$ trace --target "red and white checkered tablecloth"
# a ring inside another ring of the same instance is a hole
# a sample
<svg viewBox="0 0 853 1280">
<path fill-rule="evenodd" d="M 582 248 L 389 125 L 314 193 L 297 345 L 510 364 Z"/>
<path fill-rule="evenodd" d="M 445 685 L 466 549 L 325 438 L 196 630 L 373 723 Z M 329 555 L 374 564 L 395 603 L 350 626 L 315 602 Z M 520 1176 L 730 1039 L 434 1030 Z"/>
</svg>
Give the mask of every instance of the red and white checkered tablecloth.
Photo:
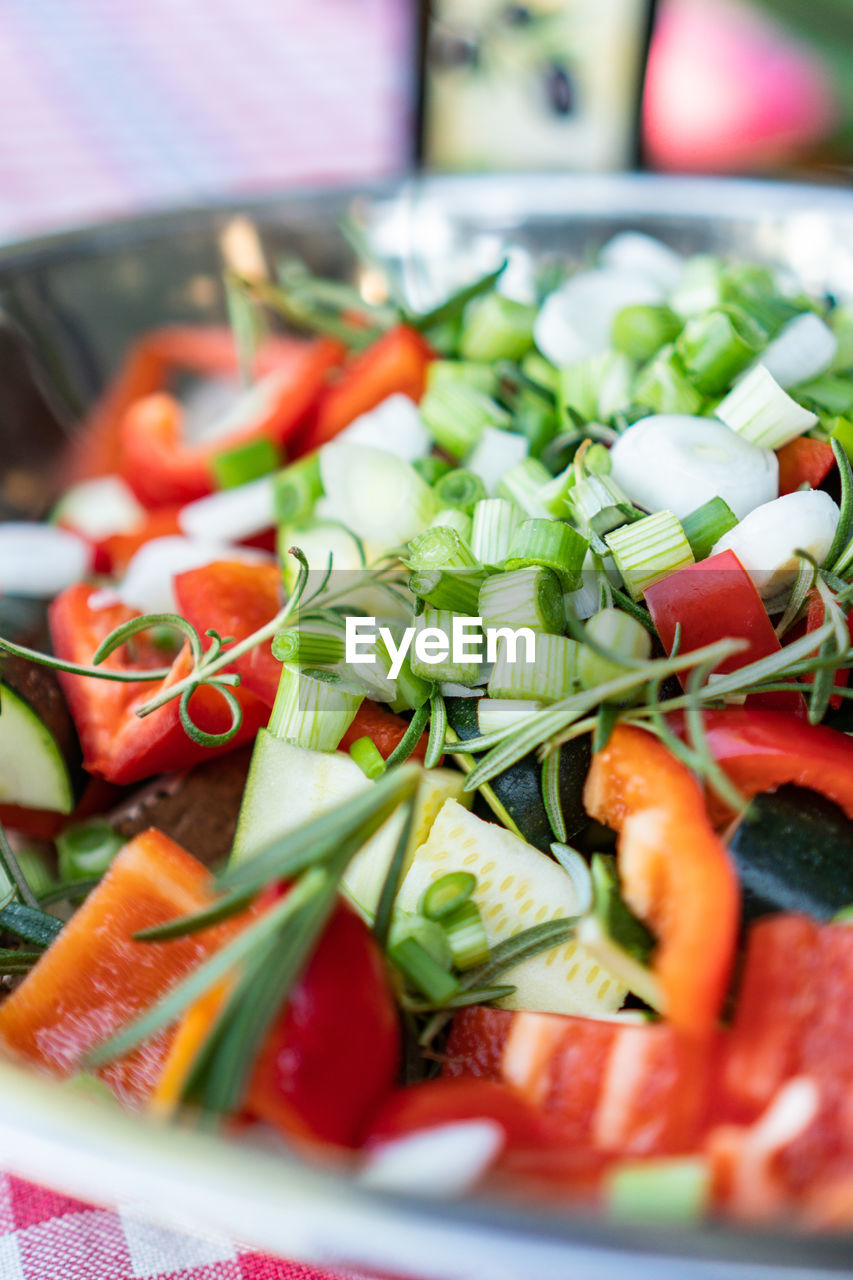
<svg viewBox="0 0 853 1280">
<path fill-rule="evenodd" d="M 319 1272 L 306 1265 L 275 1259 L 247 1250 L 222 1237 L 181 1233 L 152 1223 L 132 1210 L 99 1209 L 0 1172 L 0 1280 L 352 1280 L 337 1273 Z"/>
</svg>

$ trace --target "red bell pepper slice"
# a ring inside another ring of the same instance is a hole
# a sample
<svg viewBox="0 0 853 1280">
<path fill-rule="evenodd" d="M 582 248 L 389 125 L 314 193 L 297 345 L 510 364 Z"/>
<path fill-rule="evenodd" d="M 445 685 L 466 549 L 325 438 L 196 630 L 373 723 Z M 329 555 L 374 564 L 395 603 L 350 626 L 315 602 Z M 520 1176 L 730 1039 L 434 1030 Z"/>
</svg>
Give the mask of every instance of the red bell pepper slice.
<svg viewBox="0 0 853 1280">
<path fill-rule="evenodd" d="M 835 465 L 835 458 L 831 446 L 827 443 L 802 435 L 776 451 L 779 464 L 779 495 L 785 495 L 796 491 L 804 485 L 817 489 L 828 476 Z"/>
<path fill-rule="evenodd" d="M 202 635 L 209 629 L 216 630 L 222 638 L 232 636 L 237 641 L 247 638 L 270 621 L 282 606 L 283 598 L 280 569 L 276 564 L 220 561 L 177 575 L 174 580 L 174 589 L 179 611 Z M 269 639 L 235 660 L 232 668 L 240 674 L 242 687 L 259 698 L 271 709 L 275 700 L 281 673 L 281 663 L 273 657 Z"/>
<path fill-rule="evenodd" d="M 823 725 L 811 725 L 777 712 L 740 708 L 722 708 L 703 710 L 704 737 L 712 756 L 739 790 L 748 797 L 789 784 L 812 789 L 838 804 L 853 820 L 853 738 Z M 671 718 L 673 730 L 684 735 L 684 721 L 679 715 Z"/>
<path fill-rule="evenodd" d="M 121 461 L 120 424 L 130 407 L 141 398 L 169 388 L 173 376 L 181 371 L 209 377 L 237 377 L 238 363 L 232 331 L 225 327 L 172 326 L 151 331 L 133 344 L 115 378 L 91 412 L 72 446 L 66 465 L 65 485 L 96 476 L 119 472 Z M 257 354 L 254 372 L 259 379 L 276 368 L 285 367 L 307 347 L 303 340 L 273 335 L 262 344 Z M 343 358 L 343 350 L 336 343 L 317 344 L 336 364 Z"/>
<path fill-rule="evenodd" d="M 707 1119 L 711 1062 L 716 1042 L 699 1042 L 682 1038 L 671 1024 L 623 1025 L 611 1021 L 538 1013 L 519 1013 L 476 1007 L 455 1015 L 443 1057 L 443 1074 L 452 1078 L 447 1083 L 477 1082 L 482 1089 L 491 1080 L 513 1087 L 540 1116 L 549 1140 L 575 1152 L 596 1151 L 617 1157 L 663 1155 L 692 1149 Z M 484 1061 L 491 1063 L 488 1073 L 483 1072 Z"/>
<path fill-rule="evenodd" d="M 392 394 L 401 393 L 418 402 L 425 391 L 427 367 L 435 356 L 426 340 L 416 330 L 400 325 L 390 330 L 346 366 L 338 381 L 328 388 L 322 397 L 313 421 L 296 439 L 295 452 L 302 455 L 315 450 L 333 438 L 356 418 L 374 408 Z"/>
<path fill-rule="evenodd" d="M 681 626 L 681 653 L 688 653 L 725 638 L 741 639 L 747 642 L 747 649 L 719 664 L 715 671 L 722 674 L 731 672 L 781 650 L 781 645 L 762 601 L 751 579 L 732 551 L 728 550 L 680 570 L 650 586 L 645 593 L 645 599 L 659 636 L 668 654 L 672 652 L 677 626 Z M 749 695 L 748 704 L 806 717 L 806 706 L 802 694 L 784 692 Z"/>
<path fill-rule="evenodd" d="M 734 1212 L 784 1212 L 786 1207 L 808 1204 L 831 1217 L 829 1202 L 822 1205 L 833 1187 L 846 1180 L 848 1189 L 846 1226 L 850 1225 L 849 1185 L 853 1146 L 850 1099 L 853 1088 L 853 1022 L 849 1016 L 853 992 L 853 931 L 848 924 L 820 924 L 801 915 L 781 914 L 758 921 L 750 930 L 738 1003 L 724 1059 L 722 1082 L 728 1103 L 727 1118 L 741 1126 L 751 1126 L 795 1079 L 812 1086 L 813 1111 L 804 1115 L 799 1132 L 788 1122 L 768 1168 L 757 1167 L 754 1151 L 749 1160 L 750 1129 L 729 1124 L 711 1132 L 709 1145 L 717 1170 L 725 1179 L 729 1205 Z"/>
<path fill-rule="evenodd" d="M 204 908 L 214 900 L 214 884 L 209 872 L 195 859 L 161 833 L 152 829 L 136 837 L 119 853 L 100 885 L 92 892 L 18 988 L 0 1005 L 0 1042 L 15 1056 L 63 1077 L 80 1067 L 87 1054 L 149 1007 L 232 935 L 238 924 L 236 920 L 159 945 L 132 941 L 137 931 Z M 120 1099 L 138 1104 L 148 1097 L 157 1082 L 173 1033 L 162 1032 L 125 1057 L 98 1072 Z"/>
<path fill-rule="evenodd" d="M 215 629 L 222 636 L 231 635 L 239 642 L 270 621 L 281 606 L 280 574 L 275 566 L 228 561 L 213 564 L 176 576 L 174 587 L 180 611 L 202 635 L 208 629 Z M 364 700 L 340 744 L 340 750 L 347 750 L 359 737 L 370 736 L 385 759 L 397 747 L 408 727 L 406 720 L 374 702 Z M 282 666 L 272 655 L 269 641 L 236 660 L 233 668 L 240 673 L 244 688 L 262 699 L 270 709 L 277 694 Z M 424 759 L 429 736 L 424 735 L 415 752 L 416 758 Z"/>
<path fill-rule="evenodd" d="M 711 826 L 700 787 L 691 773 L 651 733 L 622 723 L 615 728 L 605 748 L 594 755 L 584 791 L 584 804 L 590 815 L 619 832 L 618 853 L 622 889 L 628 906 L 656 933 L 657 941 L 652 966 L 664 993 L 666 1015 L 673 1026 L 691 1036 L 707 1035 L 713 1028 L 727 989 L 734 955 L 739 919 L 739 894 L 737 877 L 727 851 Z M 778 717 L 792 725 L 791 717 Z"/>
<path fill-rule="evenodd" d="M 183 441 L 182 410 L 177 398 L 163 391 L 133 401 L 120 421 L 121 473 L 140 501 L 149 506 L 186 503 L 209 493 L 215 488 L 210 459 L 240 444 L 263 437 L 278 445 L 286 444 L 314 405 L 332 368 L 338 363 L 340 348 L 326 339 L 294 344 L 286 360 L 278 364 L 244 396 L 240 411 L 243 419 L 223 436 L 193 446 Z"/>
<path fill-rule="evenodd" d="M 181 726 L 176 700 L 166 704 L 143 719 L 135 714 L 137 707 L 190 672 L 189 651 L 184 647 L 175 659 L 164 681 L 122 683 L 62 672 L 58 674 L 83 747 L 84 764 L 89 772 L 114 783 L 125 784 L 163 772 L 181 769 L 252 739 L 267 720 L 268 707 L 248 690 L 235 690 L 243 711 L 243 724 L 234 739 L 213 749 L 193 742 Z M 49 608 L 49 623 L 55 654 L 66 661 L 89 665 L 99 643 L 116 627 L 140 614 L 118 603 L 98 610 L 90 605 L 95 589 L 79 583 L 60 594 Z M 229 727 L 231 716 L 218 692 L 203 686 L 193 696 L 190 707 L 193 719 L 205 732 L 218 733 Z M 142 636 L 134 638 L 132 657 L 124 645 L 106 660 L 103 667 L 122 670 L 149 669 L 165 666 L 162 654 Z"/>
</svg>

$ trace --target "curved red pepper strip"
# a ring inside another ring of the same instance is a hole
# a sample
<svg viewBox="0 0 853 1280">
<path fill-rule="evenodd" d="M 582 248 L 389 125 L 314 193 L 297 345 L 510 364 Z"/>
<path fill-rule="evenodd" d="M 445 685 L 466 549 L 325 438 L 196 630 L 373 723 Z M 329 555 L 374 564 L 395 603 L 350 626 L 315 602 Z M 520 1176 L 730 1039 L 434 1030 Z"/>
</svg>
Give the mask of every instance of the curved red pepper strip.
<svg viewBox="0 0 853 1280">
<path fill-rule="evenodd" d="M 691 773 L 653 735 L 633 726 L 617 725 L 606 747 L 594 756 L 584 793 L 584 803 L 591 816 L 617 830 L 620 876 L 626 903 L 653 931 L 658 939 L 652 966 L 665 996 L 666 1015 L 673 1026 L 693 1037 L 711 1034 L 728 987 L 739 924 L 739 892 L 736 874 L 726 850 L 710 824 L 701 790 Z"/>
<path fill-rule="evenodd" d="M 853 738 L 823 725 L 812 725 L 778 712 L 737 708 L 704 710 L 703 719 L 706 741 L 713 757 L 740 791 L 748 797 L 789 784 L 812 789 L 838 804 L 853 820 Z M 686 735 L 682 716 L 672 716 L 671 726 L 681 737 Z"/>
</svg>

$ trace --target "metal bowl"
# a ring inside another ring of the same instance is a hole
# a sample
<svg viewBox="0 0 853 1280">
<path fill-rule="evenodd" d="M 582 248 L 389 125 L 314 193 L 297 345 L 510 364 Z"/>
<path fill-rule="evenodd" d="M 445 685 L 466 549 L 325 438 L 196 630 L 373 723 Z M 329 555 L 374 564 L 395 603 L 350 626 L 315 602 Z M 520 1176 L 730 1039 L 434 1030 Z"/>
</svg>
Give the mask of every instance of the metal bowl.
<svg viewBox="0 0 853 1280">
<path fill-rule="evenodd" d="M 553 177 L 426 178 L 360 192 L 339 189 L 187 210 L 0 247 L 0 515 L 40 515 L 49 496 L 54 465 L 86 408 L 104 387 L 130 340 L 155 324 L 222 319 L 221 237 L 237 213 L 249 215 L 271 255 L 298 253 L 317 271 L 351 278 L 358 271 L 355 255 L 337 228 L 346 216 L 369 251 L 383 261 L 395 288 L 417 306 L 427 305 L 448 286 L 487 268 L 510 249 L 517 258 L 557 255 L 580 262 L 619 228 L 643 229 L 687 252 L 707 251 L 788 265 L 809 290 L 853 298 L 853 192 L 815 187 L 700 179 Z M 852 1274 L 851 1239 L 711 1226 L 686 1230 L 618 1223 L 527 1200 L 430 1201 L 371 1192 L 345 1173 L 207 1134 L 158 1127 L 0 1062 L 0 1163 L 9 1170 L 87 1199 L 129 1202 L 161 1220 L 216 1228 L 252 1245 L 322 1265 L 418 1274 L 426 1279 L 488 1275 L 493 1280 L 634 1276 L 679 1277 Z"/>
</svg>

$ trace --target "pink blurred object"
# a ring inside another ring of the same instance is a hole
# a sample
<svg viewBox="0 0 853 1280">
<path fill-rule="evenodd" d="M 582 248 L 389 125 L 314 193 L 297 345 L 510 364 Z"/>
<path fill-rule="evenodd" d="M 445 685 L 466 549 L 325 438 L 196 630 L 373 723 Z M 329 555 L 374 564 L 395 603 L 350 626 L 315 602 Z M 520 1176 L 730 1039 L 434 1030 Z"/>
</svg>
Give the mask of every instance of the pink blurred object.
<svg viewBox="0 0 853 1280">
<path fill-rule="evenodd" d="M 668 0 L 661 14 L 650 55 L 644 106 L 644 127 L 649 163 L 656 168 L 681 171 L 726 171 L 767 168 L 794 157 L 804 146 L 818 141 L 829 132 L 839 116 L 836 98 L 819 58 L 763 13 L 729 0 Z"/>
</svg>

